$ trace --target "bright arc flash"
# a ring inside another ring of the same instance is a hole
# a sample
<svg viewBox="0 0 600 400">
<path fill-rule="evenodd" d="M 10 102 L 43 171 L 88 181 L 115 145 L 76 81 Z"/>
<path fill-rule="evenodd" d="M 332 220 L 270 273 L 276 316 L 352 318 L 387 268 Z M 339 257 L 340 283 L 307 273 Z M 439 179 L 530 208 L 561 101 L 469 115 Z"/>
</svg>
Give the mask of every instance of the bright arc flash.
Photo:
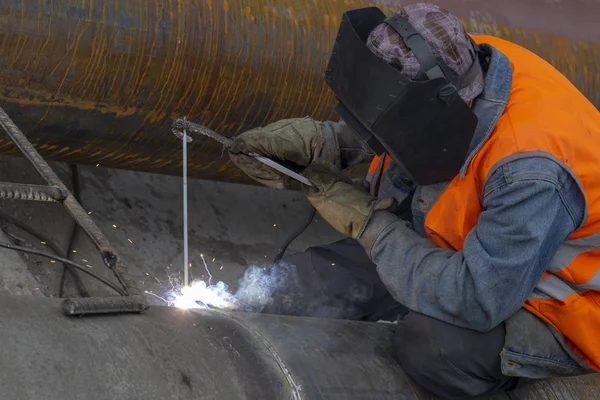
<svg viewBox="0 0 600 400">
<path fill-rule="evenodd" d="M 208 285 L 202 280 L 192 281 L 191 286 L 182 287 L 178 293 L 174 293 L 174 299 L 171 304 L 175 307 L 183 309 L 204 308 L 212 307 L 220 309 L 235 309 L 238 305 L 235 297 L 228 291 L 228 287 L 224 282 L 219 282 L 215 285 Z"/>
</svg>

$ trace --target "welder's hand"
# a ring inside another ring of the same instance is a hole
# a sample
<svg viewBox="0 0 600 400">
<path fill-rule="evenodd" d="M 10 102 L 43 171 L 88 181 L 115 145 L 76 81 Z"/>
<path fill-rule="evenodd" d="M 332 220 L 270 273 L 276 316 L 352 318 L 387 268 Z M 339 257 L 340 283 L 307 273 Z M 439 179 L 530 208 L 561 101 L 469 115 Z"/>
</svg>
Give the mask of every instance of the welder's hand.
<svg viewBox="0 0 600 400">
<path fill-rule="evenodd" d="M 324 144 L 320 123 L 307 117 L 301 118 L 281 120 L 263 127 L 250 130 L 235 137 L 233 150 L 229 154 L 231 160 L 250 177 L 266 186 L 281 189 L 290 187 L 291 179 L 247 155 L 256 154 L 276 160 L 285 161 L 302 167 L 306 167 L 319 157 Z"/>
<path fill-rule="evenodd" d="M 318 160 L 310 165 L 305 171 L 304 175 L 316 188 L 312 188 L 303 185 L 304 192 L 308 199 L 326 221 L 341 233 L 356 239 L 361 237 L 374 211 L 390 209 L 394 204 L 393 199 L 380 200 L 369 193 L 365 185 L 353 181 L 332 165 L 324 161 Z"/>
</svg>

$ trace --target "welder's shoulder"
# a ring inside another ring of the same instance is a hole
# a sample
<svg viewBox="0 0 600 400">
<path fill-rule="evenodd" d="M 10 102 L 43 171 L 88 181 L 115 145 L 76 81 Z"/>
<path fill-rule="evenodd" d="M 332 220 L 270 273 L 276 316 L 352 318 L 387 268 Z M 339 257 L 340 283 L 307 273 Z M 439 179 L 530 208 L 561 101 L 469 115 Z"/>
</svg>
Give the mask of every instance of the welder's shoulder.
<svg viewBox="0 0 600 400">
<path fill-rule="evenodd" d="M 503 189 L 510 187 L 520 187 L 521 191 L 526 190 L 530 196 L 543 195 L 548 195 L 548 186 L 554 187 L 554 196 L 566 206 L 577 227 L 583 221 L 586 203 L 584 194 L 578 180 L 573 171 L 559 161 L 542 155 L 513 159 L 497 165 L 489 174 L 484 184 L 483 195 L 484 202 L 491 197 L 501 195 Z"/>
</svg>

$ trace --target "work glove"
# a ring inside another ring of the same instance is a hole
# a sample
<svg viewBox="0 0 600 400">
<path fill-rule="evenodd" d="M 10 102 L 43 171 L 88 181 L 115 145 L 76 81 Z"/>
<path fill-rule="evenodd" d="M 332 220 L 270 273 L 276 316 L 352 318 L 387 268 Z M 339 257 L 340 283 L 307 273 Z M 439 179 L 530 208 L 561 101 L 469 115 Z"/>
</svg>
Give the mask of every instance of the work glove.
<svg viewBox="0 0 600 400">
<path fill-rule="evenodd" d="M 381 200 L 370 194 L 365 181 L 353 181 L 333 165 L 321 160 L 316 160 L 306 169 L 304 175 L 314 186 L 314 189 L 303 184 L 303 190 L 307 198 L 325 220 L 339 232 L 355 239 L 360 239 L 373 213 L 379 210 L 391 210 L 395 205 L 394 199 Z"/>
<path fill-rule="evenodd" d="M 324 144 L 324 140 L 322 135 L 320 123 L 308 117 L 282 120 L 263 127 L 250 130 L 239 135 L 234 140 L 234 145 L 229 154 L 231 161 L 250 177 L 268 187 L 282 189 L 291 187 L 291 178 L 258 161 L 248 155 L 257 154 L 278 161 L 283 161 L 303 169 L 320 157 Z"/>
</svg>

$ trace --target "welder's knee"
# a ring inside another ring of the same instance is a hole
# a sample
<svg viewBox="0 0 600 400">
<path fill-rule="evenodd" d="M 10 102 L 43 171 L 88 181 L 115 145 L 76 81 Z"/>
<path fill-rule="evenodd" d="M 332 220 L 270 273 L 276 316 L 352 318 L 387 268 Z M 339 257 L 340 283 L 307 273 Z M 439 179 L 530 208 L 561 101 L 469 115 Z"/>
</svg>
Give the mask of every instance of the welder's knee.
<svg viewBox="0 0 600 400">
<path fill-rule="evenodd" d="M 504 326 L 500 325 L 491 331 L 483 333 L 457 327 L 417 313 L 411 312 L 398 321 L 394 344 L 396 356 L 405 373 L 426 389 L 439 397 L 449 399 L 460 399 L 499 392 L 513 388 L 516 384 L 516 379 L 503 376 L 500 367 L 500 355 L 504 342 Z"/>
</svg>

